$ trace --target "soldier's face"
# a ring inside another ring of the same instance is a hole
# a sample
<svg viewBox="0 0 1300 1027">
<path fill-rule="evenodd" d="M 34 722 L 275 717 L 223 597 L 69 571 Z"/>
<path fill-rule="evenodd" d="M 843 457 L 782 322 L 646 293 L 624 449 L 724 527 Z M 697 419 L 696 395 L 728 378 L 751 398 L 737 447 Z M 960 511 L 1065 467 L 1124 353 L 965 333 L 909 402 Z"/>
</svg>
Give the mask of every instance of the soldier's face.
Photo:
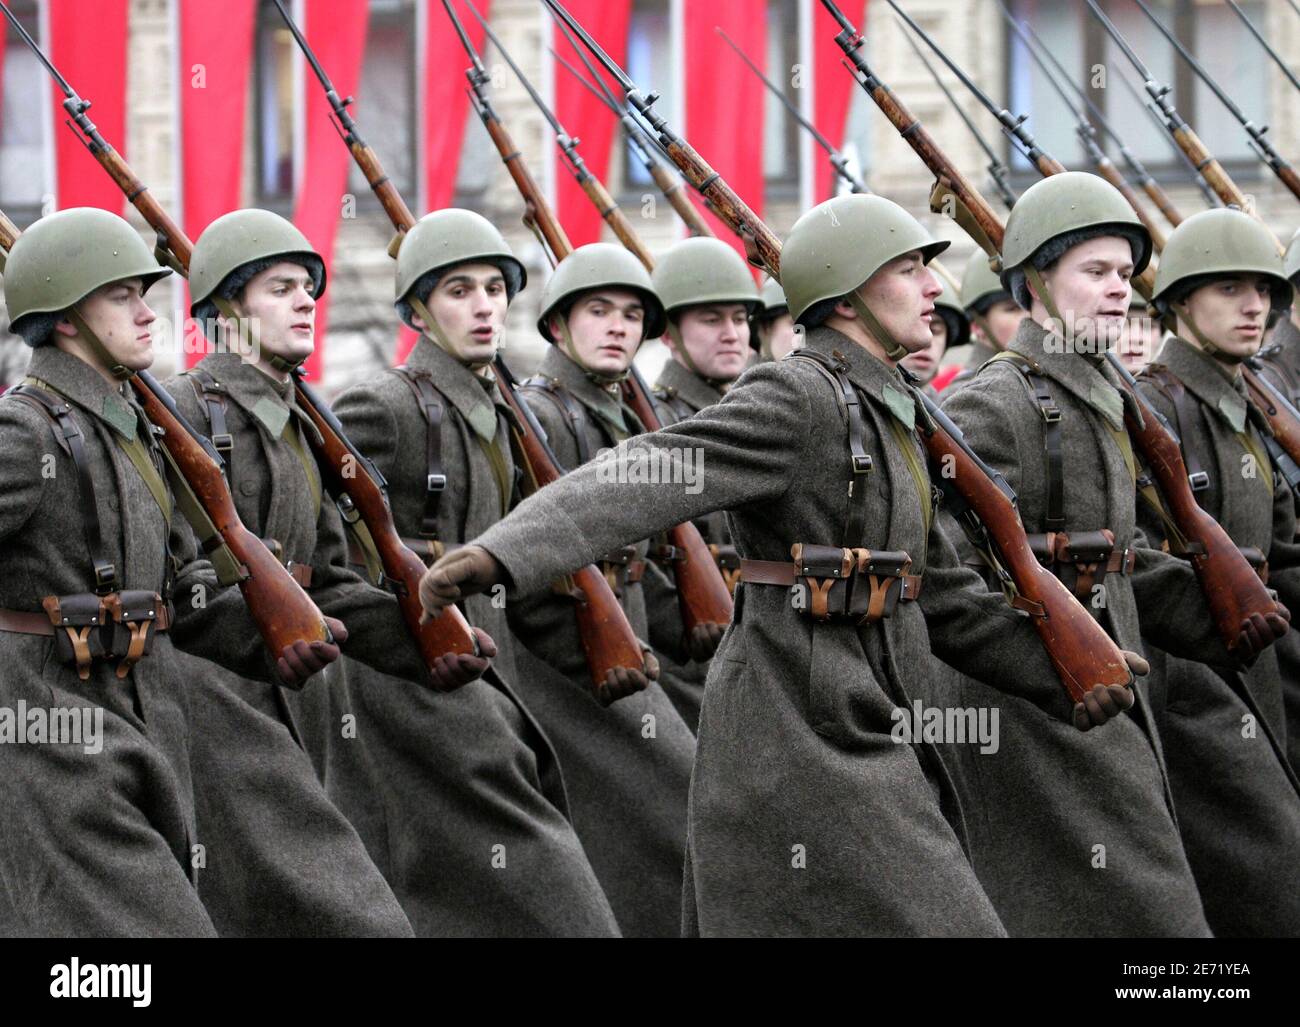
<svg viewBox="0 0 1300 1027">
<path fill-rule="evenodd" d="M 641 296 L 632 291 L 608 288 L 581 295 L 568 312 L 568 328 L 576 351 L 581 361 L 594 373 L 615 377 L 627 370 L 640 345 L 645 328 L 645 309 Z"/>
<path fill-rule="evenodd" d="M 947 324 L 944 318 L 936 312 L 931 321 L 931 341 L 929 346 L 925 349 L 914 352 L 903 358 L 900 363 L 920 378 L 922 384 L 928 384 L 934 377 L 937 372 L 948 342 Z"/>
<path fill-rule="evenodd" d="M 264 356 L 277 356 L 292 362 L 305 360 L 314 350 L 316 300 L 314 281 L 307 268 L 284 260 L 269 267 L 250 280 L 232 305 L 239 314 L 252 322 L 255 337 Z"/>
<path fill-rule="evenodd" d="M 759 328 L 759 332 L 774 360 L 780 360 L 795 348 L 797 337 L 793 319 L 789 313 L 785 313 L 763 323 Z"/>
<path fill-rule="evenodd" d="M 1258 275 L 1240 275 L 1211 282 L 1195 290 L 1181 303 L 1173 304 L 1180 336 L 1195 345 L 1199 345 L 1194 334 L 1185 327 L 1189 317 L 1200 332 L 1225 354 L 1240 358 L 1252 356 L 1262 345 L 1266 320 L 1272 305 L 1268 279 Z"/>
<path fill-rule="evenodd" d="M 1158 321 L 1143 314 L 1129 316 L 1118 347 L 1118 354 L 1124 366 L 1130 373 L 1137 375 L 1153 357 L 1161 337 L 1162 331 Z"/>
<path fill-rule="evenodd" d="M 868 308 L 896 341 L 911 354 L 926 350 L 933 344 L 933 323 L 942 320 L 935 307 L 935 301 L 943 290 L 936 276 L 925 265 L 920 251 L 914 251 L 889 262 L 876 271 L 859 290 Z"/>
<path fill-rule="evenodd" d="M 994 337 L 989 343 L 997 350 L 1005 350 L 1014 338 L 1022 321 L 1029 316 L 1029 312 L 1023 309 L 1012 300 L 1006 299 L 991 304 L 985 314 L 985 319 Z"/>
<path fill-rule="evenodd" d="M 698 372 L 705 378 L 723 381 L 732 381 L 746 369 L 750 353 L 749 343 L 750 331 L 748 308 L 743 303 L 704 305 L 686 308 L 676 315 L 681 347 L 685 349 Z"/>
<path fill-rule="evenodd" d="M 441 329 L 450 347 L 452 356 L 467 366 L 484 365 L 493 359 L 499 347 L 506 320 L 509 300 L 504 276 L 496 266 L 485 263 L 458 265 L 441 278 L 426 301 L 427 308 Z M 422 327 L 418 317 L 415 324 Z"/>
<path fill-rule="evenodd" d="M 82 318 L 108 351 L 114 361 L 134 371 L 147 370 L 152 364 L 154 359 L 151 326 L 157 317 L 144 299 L 142 279 L 129 279 L 103 286 L 85 298 L 78 306 Z M 99 362 L 77 333 L 77 329 L 68 320 L 58 323 L 57 334 L 61 346 L 93 365 L 98 366 Z"/>
<path fill-rule="evenodd" d="M 1064 321 L 1066 337 L 1093 342 L 1097 353 L 1109 348 L 1119 339 L 1127 320 L 1132 290 L 1131 281 L 1134 267 L 1131 246 L 1127 240 L 1114 236 L 1104 236 L 1085 241 L 1069 249 L 1054 266 L 1043 273 L 1043 278 Z M 1036 321 L 1044 324 L 1050 315 L 1041 300 L 1035 298 L 1032 312 Z"/>
</svg>

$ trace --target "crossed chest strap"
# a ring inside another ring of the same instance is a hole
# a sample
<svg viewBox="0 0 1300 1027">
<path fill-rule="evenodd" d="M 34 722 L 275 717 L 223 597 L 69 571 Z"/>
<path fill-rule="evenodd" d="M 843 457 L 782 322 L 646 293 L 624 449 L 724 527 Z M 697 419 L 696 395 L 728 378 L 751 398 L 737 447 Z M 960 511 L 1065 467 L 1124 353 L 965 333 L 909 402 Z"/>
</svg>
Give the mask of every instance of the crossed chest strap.
<svg viewBox="0 0 1300 1027">
<path fill-rule="evenodd" d="M 442 430 L 444 411 L 441 399 L 433 385 L 429 374 L 404 365 L 391 370 L 411 389 L 426 424 L 426 469 L 424 498 L 418 535 L 420 539 L 434 541 L 438 540 L 438 518 L 441 501 L 447 485 L 447 478 L 442 459 Z"/>
</svg>

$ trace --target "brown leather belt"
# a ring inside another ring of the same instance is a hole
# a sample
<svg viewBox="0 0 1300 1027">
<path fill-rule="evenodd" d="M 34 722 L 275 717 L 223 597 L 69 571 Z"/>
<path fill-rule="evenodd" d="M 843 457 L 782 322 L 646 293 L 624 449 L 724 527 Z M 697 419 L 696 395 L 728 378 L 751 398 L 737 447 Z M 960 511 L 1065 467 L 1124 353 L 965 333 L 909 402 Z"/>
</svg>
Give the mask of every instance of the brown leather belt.
<svg viewBox="0 0 1300 1027">
<path fill-rule="evenodd" d="M 55 629 L 51 622 L 48 614 L 0 610 L 0 632 L 53 637 Z M 165 604 L 157 612 L 157 616 L 154 622 L 155 630 L 161 632 L 169 630 L 171 623 L 171 609 Z"/>
<path fill-rule="evenodd" d="M 747 583 L 791 587 L 796 583 L 796 565 L 792 562 L 745 559 L 740 559 L 740 580 Z M 900 575 L 902 582 L 902 590 L 899 597 L 900 601 L 909 601 L 917 599 L 921 593 L 923 585 L 923 575 Z"/>
</svg>

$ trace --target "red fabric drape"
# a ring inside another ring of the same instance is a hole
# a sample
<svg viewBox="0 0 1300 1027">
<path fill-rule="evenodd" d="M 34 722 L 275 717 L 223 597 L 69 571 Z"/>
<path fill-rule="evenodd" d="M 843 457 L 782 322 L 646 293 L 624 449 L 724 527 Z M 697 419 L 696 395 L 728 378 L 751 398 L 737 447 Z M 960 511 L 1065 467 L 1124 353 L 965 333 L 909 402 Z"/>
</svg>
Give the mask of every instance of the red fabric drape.
<svg viewBox="0 0 1300 1027">
<path fill-rule="evenodd" d="M 556 62 L 554 72 L 554 98 L 557 117 L 570 133 L 581 138 L 580 152 L 591 173 L 610 188 L 611 193 L 618 192 L 608 181 L 612 145 L 618 127 L 615 119 L 602 103 L 567 70 Z M 626 65 L 627 38 L 632 0 L 572 0 L 565 7 L 618 64 Z M 557 153 L 557 215 L 574 247 L 600 240 L 604 221 L 578 183 L 563 165 L 562 157 Z M 582 61 L 558 27 L 553 27 L 553 48 L 578 70 L 586 72 Z M 621 91 L 606 77 L 614 96 L 621 96 Z"/>
<path fill-rule="evenodd" d="M 341 143 L 331 119 L 331 108 L 309 67 L 306 67 L 306 146 L 294 221 L 330 265 L 352 158 L 347 148 Z M 357 95 L 368 27 L 369 6 L 367 0 L 307 0 L 304 33 L 341 97 Z M 316 350 L 305 366 L 309 377 L 318 379 L 323 363 L 331 287 L 316 310 Z"/>
<path fill-rule="evenodd" d="M 45 41 L 51 60 L 83 98 L 94 103 L 89 115 L 109 144 L 126 156 L 126 103 L 128 23 L 128 0 L 96 0 L 92 17 L 83 0 L 48 0 L 49 40 Z M 121 214 L 125 200 L 117 185 L 96 162 L 77 135 L 64 125 L 63 93 L 51 82 L 54 93 L 54 130 L 56 143 L 57 197 L 58 207 L 95 206 Z"/>
<path fill-rule="evenodd" d="M 844 139 L 850 102 L 854 91 L 860 87 L 841 63 L 843 52 L 835 40 L 840 28 L 823 4 L 813 1 L 814 13 L 813 48 L 814 66 L 814 123 L 834 147 L 839 148 Z M 820 150 L 815 149 L 815 201 L 819 202 L 830 197 L 835 190 L 834 171 Z M 851 22 L 864 32 L 868 0 L 843 0 L 841 7 Z"/>
<path fill-rule="evenodd" d="M 685 0 L 685 52 L 686 137 L 750 208 L 761 217 L 764 191 L 763 159 L 764 85 L 740 60 L 719 60 L 720 46 L 725 46 L 714 29 L 719 25 L 760 68 L 765 67 L 767 19 L 765 5 L 746 0 Z M 723 223 L 705 211 L 704 215 L 719 238 L 728 241 L 744 256 L 744 246 Z"/>
<path fill-rule="evenodd" d="M 465 71 L 470 63 L 440 0 L 424 0 L 426 7 L 426 56 L 422 98 L 426 144 L 424 156 L 425 190 L 429 212 L 448 207 L 453 200 L 463 141 L 470 112 Z M 400 330 L 395 356 L 397 365 L 405 361 L 419 336 L 404 326 Z M 459 9 L 463 24 L 475 48 L 482 53 L 485 32 L 476 19 Z M 477 0 L 475 7 L 484 18 L 490 18 L 490 0 Z M 418 218 L 427 211 L 414 211 Z"/>
<path fill-rule="evenodd" d="M 256 0 L 224 0 L 219 5 L 206 0 L 182 0 L 179 15 L 180 52 L 179 83 L 182 165 L 183 228 L 192 241 L 216 218 L 241 206 L 241 179 L 246 107 L 255 30 Z M 185 363 L 191 367 L 204 355 L 198 346 L 186 346 Z M 185 310 L 190 304 L 186 289 Z"/>
</svg>

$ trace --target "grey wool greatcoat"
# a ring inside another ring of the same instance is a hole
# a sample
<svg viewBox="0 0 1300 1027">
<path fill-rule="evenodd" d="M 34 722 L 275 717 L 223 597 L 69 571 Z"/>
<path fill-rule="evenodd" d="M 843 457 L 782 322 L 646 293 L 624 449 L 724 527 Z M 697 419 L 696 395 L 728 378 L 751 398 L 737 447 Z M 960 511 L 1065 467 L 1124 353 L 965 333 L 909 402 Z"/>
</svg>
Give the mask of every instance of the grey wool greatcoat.
<svg viewBox="0 0 1300 1027">
<path fill-rule="evenodd" d="M 1163 696 L 1157 696 L 1156 713 L 1184 845 L 1199 886 L 1208 921 L 1217 935 L 1300 936 L 1300 800 L 1281 739 L 1281 685 L 1276 654 L 1271 648 L 1260 655 L 1247 672 L 1217 674 L 1208 666 L 1154 651 L 1165 663 Z M 1195 493 L 1197 500 L 1238 545 L 1258 548 L 1268 560 L 1268 580 L 1288 607 L 1300 611 L 1300 547 L 1294 543 L 1294 501 L 1289 486 L 1273 474 L 1259 430 L 1247 415 L 1247 396 L 1239 372 L 1233 380 L 1222 364 L 1179 337 L 1169 336 L 1155 361 L 1183 384 L 1189 418 L 1178 419 L 1173 401 L 1153 378 L 1142 378 L 1142 392 L 1177 430 L 1185 452 L 1194 452 L 1209 477 L 1208 487 Z M 1153 544 L 1164 540 L 1161 520 L 1142 504 L 1139 520 Z"/>
<path fill-rule="evenodd" d="M 721 400 L 723 393 L 671 357 L 663 366 L 653 388 L 655 410 L 663 426 L 674 424 Z M 693 731 L 697 730 L 704 683 L 707 676 L 709 661 L 690 660 L 681 664 L 661 659 L 661 684 L 684 719 Z M 716 512 L 698 521 L 696 525 L 707 545 L 729 546 L 731 541 L 726 529 L 725 514 Z"/>
<path fill-rule="evenodd" d="M 808 349 L 843 353 L 848 376 L 863 398 L 865 448 L 873 467 L 858 490 L 865 517 L 861 537 L 845 539 L 851 470 L 846 416 L 839 392 L 821 369 L 797 354 L 752 368 L 721 402 L 674 426 L 624 442 L 614 456 L 625 461 L 691 452 L 703 460 L 703 489 L 696 495 L 684 484 L 613 483 L 599 466 L 587 466 L 542 491 L 476 541 L 502 562 L 517 592 L 526 593 L 613 546 L 722 509 L 741 557 L 787 562 L 793 542 L 907 551 L 925 582 L 918 602 L 900 602 L 891 618 L 859 627 L 845 620 L 819 623 L 793 607 L 789 588 L 741 582 L 733 619 L 713 660 L 704 699 L 690 799 L 683 918 L 685 933 L 708 935 L 1002 935 L 1003 928 L 962 849 L 960 814 L 936 750 L 921 738 L 913 745 L 905 716 L 924 692 L 929 648 L 1000 689 L 989 701 L 995 707 L 1018 700 L 1066 719 L 1070 707 L 1030 624 L 959 561 L 952 543 L 936 522 L 927 530 L 917 483 L 903 450 L 906 427 L 915 408 L 898 375 L 841 334 L 821 327 L 807 334 Z"/>
<path fill-rule="evenodd" d="M 346 683 L 330 692 L 333 708 L 319 728 L 304 726 L 304 731 L 323 740 L 323 770 L 331 797 L 351 818 L 406 909 L 419 935 L 466 936 L 611 936 L 619 931 L 610 907 L 570 820 L 560 766 L 551 744 L 509 683 L 518 682 L 517 649 L 506 623 L 501 597 L 475 596 L 465 602 L 466 619 L 492 636 L 499 649 L 494 672 L 453 692 L 440 694 L 350 663 Z M 441 457 L 447 481 L 437 512 L 439 540 L 453 546 L 483 531 L 500 518 L 511 496 L 503 497 L 484 447 L 490 438 L 500 445 L 509 490 L 515 481 L 505 419 L 494 405 L 495 389 L 424 337 L 410 354 L 407 367 L 429 374 L 442 406 Z M 351 440 L 386 477 L 396 528 L 417 548 L 427 482 L 426 420 L 411 388 L 392 370 L 344 391 L 333 407 Z M 339 734 L 343 717 L 355 718 L 356 738 L 348 741 Z"/>
<path fill-rule="evenodd" d="M 1002 743 L 996 754 L 984 755 L 960 746 L 947 749 L 969 827 L 974 867 L 1012 936 L 1204 936 L 1208 929 L 1174 817 L 1158 735 L 1151 721 L 1148 678 L 1137 681 L 1135 706 L 1124 716 L 1088 733 L 1078 733 L 1014 697 L 1002 700 Z M 1058 339 L 1027 318 L 1009 348 L 1037 362 L 1060 415 L 1065 532 L 1113 531 L 1117 549 L 1136 548 L 1136 570 L 1132 576 L 1112 572 L 1087 604 L 1121 648 L 1141 653 L 1143 635 L 1163 646 L 1196 656 L 1203 650 L 1226 662 L 1189 564 L 1152 549 L 1136 525 L 1134 485 L 1120 447 L 1110 429 L 1123 432 L 1123 403 L 1109 364 L 1098 368 L 1087 355 L 1063 351 Z M 1023 375 L 1004 359 L 988 363 L 942 406 L 984 461 L 1003 473 L 1016 493 L 1025 530 L 1031 534 L 1046 532 L 1047 476 L 1044 419 Z M 965 677 L 934 676 L 936 705 L 984 705 L 997 699 L 986 685 Z"/>
<path fill-rule="evenodd" d="M 179 621 L 122 680 L 111 663 L 96 662 L 86 682 L 57 658 L 53 638 L 0 632 L 0 708 L 82 708 L 103 719 L 102 751 L 86 753 L 82 745 L 0 744 L 0 874 L 12 921 L 2 925 L 6 934 L 62 936 L 178 936 L 241 932 L 240 915 L 258 915 L 248 908 L 206 908 L 201 878 L 222 854 L 208 850 L 205 826 L 196 820 L 196 796 L 223 793 L 236 817 L 242 810 L 286 863 L 275 882 L 251 881 L 241 903 L 261 902 L 280 917 L 277 934 L 409 935 L 411 927 L 350 826 L 328 802 L 305 757 L 284 729 L 236 696 L 239 680 L 198 656 L 219 659 L 241 675 L 269 679 L 272 666 L 237 588 L 219 589 L 210 564 L 193 559 L 192 537 L 166 491 L 167 515 L 122 447 L 125 439 L 143 437 L 142 416 L 128 390 L 109 385 L 89 364 L 48 345 L 34 352 L 29 373 L 66 398 L 85 442 L 108 559 L 117 565 L 121 588 L 162 592 L 170 554 L 183 567 L 174 584 Z M 0 405 L 0 608 L 39 613 L 43 596 L 85 593 L 94 589 L 76 468 L 43 412 L 10 395 Z"/>
<path fill-rule="evenodd" d="M 566 782 L 574 824 L 626 936 L 678 936 L 680 928 L 680 897 L 685 841 L 687 795 L 696 739 L 658 682 L 605 708 L 595 700 L 575 618 L 573 600 L 551 590 L 563 572 L 542 576 L 507 605 L 511 626 L 526 647 L 520 654 L 519 689 L 556 746 Z M 580 430 L 592 455 L 643 428 L 616 395 L 602 389 L 555 347 L 549 348 L 540 366 L 539 377 L 557 381 L 583 410 Z M 672 587 L 653 563 L 646 565 L 642 582 L 622 585 L 621 604 L 637 637 L 682 663 L 681 621 Z M 530 386 L 520 391 L 541 425 L 561 466 L 571 470 L 581 463 L 577 436 L 555 399 L 543 389 Z M 550 556 L 540 538 L 538 547 L 523 557 L 549 566 Z M 637 540 L 637 558 L 645 559 L 647 543 Z"/>
<path fill-rule="evenodd" d="M 1300 331 L 1289 317 L 1285 317 L 1274 327 L 1269 344 L 1260 353 L 1262 367 L 1259 373 L 1283 393 L 1295 405 L 1300 406 Z M 1280 667 L 1286 722 L 1285 734 L 1289 760 L 1293 768 L 1300 768 L 1300 631 L 1292 630 L 1274 645 Z M 1300 523 L 1296 533 L 1300 536 Z"/>
</svg>

